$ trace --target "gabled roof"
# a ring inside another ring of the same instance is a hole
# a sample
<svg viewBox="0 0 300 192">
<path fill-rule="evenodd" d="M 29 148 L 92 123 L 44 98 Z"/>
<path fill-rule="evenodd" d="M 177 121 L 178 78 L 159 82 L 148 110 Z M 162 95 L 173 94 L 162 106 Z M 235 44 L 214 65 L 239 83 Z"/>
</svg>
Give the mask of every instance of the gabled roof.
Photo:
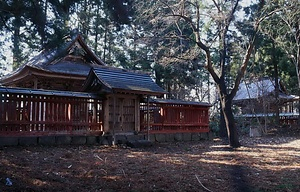
<svg viewBox="0 0 300 192">
<path fill-rule="evenodd" d="M 28 74 L 21 71 L 27 70 L 36 69 L 35 71 L 39 73 L 49 73 L 61 75 L 61 74 L 87 76 L 91 68 L 92 67 L 106 64 L 93 53 L 82 39 L 81 35 L 77 35 L 73 40 L 67 42 L 61 46 L 50 50 L 44 50 L 24 64 L 12 73 L 5 76 L 0 79 L 0 82 L 6 83 L 11 82 L 17 79 L 19 80 L 23 78 L 24 74 Z"/>
<path fill-rule="evenodd" d="M 261 80 L 257 80 L 250 82 L 246 83 L 245 81 L 243 82 L 239 85 L 239 89 L 236 94 L 236 95 L 233 100 L 235 102 L 239 102 L 244 100 L 257 99 L 261 97 L 269 96 L 273 94 L 274 97 L 275 91 L 275 81 L 268 78 L 265 78 Z M 281 82 L 279 80 L 279 98 L 285 100 L 291 100 L 295 99 L 294 96 L 289 95 L 287 94 L 285 89 Z"/>
<path fill-rule="evenodd" d="M 106 64 L 102 61 L 91 51 L 82 38 L 81 35 L 77 35 L 73 40 L 69 41 L 68 41 L 63 45 L 54 49 L 48 50 L 44 50 L 37 56 L 33 58 L 26 63 L 27 66 L 32 66 L 43 69 L 55 71 L 57 69 L 53 66 L 60 64 L 64 64 L 76 63 L 90 65 L 104 65 Z"/>
<path fill-rule="evenodd" d="M 123 69 L 107 67 L 99 67 L 91 69 L 91 70 L 87 79 L 85 83 L 84 87 L 86 91 L 103 92 L 109 93 L 111 92 L 118 93 L 116 92 L 123 93 L 128 93 L 148 95 L 161 95 L 167 93 L 163 89 L 156 84 L 149 75 L 135 72 L 129 71 Z"/>
</svg>

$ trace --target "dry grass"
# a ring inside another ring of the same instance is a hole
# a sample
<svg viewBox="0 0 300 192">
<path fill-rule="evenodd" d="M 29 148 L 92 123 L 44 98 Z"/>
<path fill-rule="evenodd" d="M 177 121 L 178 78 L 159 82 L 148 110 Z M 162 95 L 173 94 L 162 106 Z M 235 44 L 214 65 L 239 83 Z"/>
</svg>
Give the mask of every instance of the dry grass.
<svg viewBox="0 0 300 192">
<path fill-rule="evenodd" d="M 32 147 L 7 147 L 0 149 L 0 191 L 104 191 L 108 192 L 121 191 L 220 191 L 300 191 L 300 137 L 296 136 L 291 137 L 285 136 L 272 136 L 274 137 L 253 138 L 242 137 L 241 141 L 243 147 L 233 150 L 218 139 L 212 141 L 188 142 L 155 144 L 153 147 L 136 149 L 119 146 L 115 147 L 99 146 L 67 146 L 45 147 L 38 146 Z M 11 178 L 12 186 L 5 186 L 5 178 Z"/>
</svg>

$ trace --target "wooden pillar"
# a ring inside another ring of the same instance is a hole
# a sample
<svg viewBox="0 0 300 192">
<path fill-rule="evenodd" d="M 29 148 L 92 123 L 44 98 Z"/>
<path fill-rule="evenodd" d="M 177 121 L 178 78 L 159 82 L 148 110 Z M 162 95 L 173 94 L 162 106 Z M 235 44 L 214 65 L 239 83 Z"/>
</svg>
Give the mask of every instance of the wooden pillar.
<svg viewBox="0 0 300 192">
<path fill-rule="evenodd" d="M 141 131 L 140 130 L 140 102 L 137 96 L 135 99 L 135 115 L 134 113 L 135 117 L 135 129 L 133 129 L 137 132 Z"/>
<path fill-rule="evenodd" d="M 124 122 L 124 102 L 128 101 L 124 98 L 118 98 L 119 110 L 119 114 L 117 118 L 119 123 L 118 130 L 123 132 L 124 130 L 123 124 Z M 128 131 L 127 129 L 126 131 Z M 125 128 L 126 130 L 126 127 Z"/>
<path fill-rule="evenodd" d="M 149 114 L 150 116 L 149 109 L 149 95 L 147 95 L 147 140 L 150 141 L 150 117 Z"/>
<path fill-rule="evenodd" d="M 37 89 L 38 89 L 38 79 L 36 78 L 34 78 L 34 87 L 32 88 Z"/>
<path fill-rule="evenodd" d="M 109 131 L 109 115 L 110 111 L 109 108 L 109 104 L 110 98 L 108 97 L 104 100 L 103 101 L 103 129 L 104 133 L 110 132 Z"/>
<path fill-rule="evenodd" d="M 115 133 L 116 119 L 116 96 L 117 95 L 113 94 L 113 121 L 112 134 L 113 138 L 112 145 L 115 145 L 116 144 L 115 140 L 116 142 Z"/>
</svg>

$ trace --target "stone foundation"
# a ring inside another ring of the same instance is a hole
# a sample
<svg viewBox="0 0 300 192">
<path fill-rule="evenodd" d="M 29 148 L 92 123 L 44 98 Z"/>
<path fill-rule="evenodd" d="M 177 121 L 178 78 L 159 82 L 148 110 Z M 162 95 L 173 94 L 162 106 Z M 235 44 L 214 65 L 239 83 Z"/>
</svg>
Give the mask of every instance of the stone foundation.
<svg viewBox="0 0 300 192">
<path fill-rule="evenodd" d="M 6 137 L 0 136 L 0 147 L 7 146 L 28 146 L 41 145 L 45 146 L 62 145 L 102 145 L 123 144 L 127 144 L 128 142 L 146 140 L 148 139 L 148 136 L 145 134 L 129 135 L 123 135 L 119 134 L 114 137 L 110 135 L 98 136 L 70 136 L 66 135 L 54 136 L 39 136 L 17 137 Z M 157 133 L 155 134 L 150 134 L 149 137 L 149 141 L 162 143 L 165 142 L 179 142 L 190 141 L 213 140 L 213 134 L 211 133 Z"/>
</svg>

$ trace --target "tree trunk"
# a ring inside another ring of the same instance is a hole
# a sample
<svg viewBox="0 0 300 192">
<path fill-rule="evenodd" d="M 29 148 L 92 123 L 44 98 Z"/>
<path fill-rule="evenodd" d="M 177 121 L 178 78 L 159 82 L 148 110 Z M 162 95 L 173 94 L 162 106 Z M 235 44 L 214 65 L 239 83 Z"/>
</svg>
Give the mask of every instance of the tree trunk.
<svg viewBox="0 0 300 192">
<path fill-rule="evenodd" d="M 20 66 L 22 58 L 21 57 L 20 42 L 20 32 L 21 20 L 21 16 L 17 15 L 14 20 L 13 23 L 14 27 L 13 42 L 13 68 L 14 70 L 18 68 Z"/>
<path fill-rule="evenodd" d="M 229 142 L 230 146 L 234 148 L 240 147 L 241 145 L 239 141 L 237 128 L 236 125 L 232 109 L 232 99 L 227 96 L 223 96 L 221 100 L 221 106 L 224 116 L 225 123 L 226 125 Z"/>
<path fill-rule="evenodd" d="M 273 48 L 272 55 L 272 60 L 274 67 L 274 73 L 275 89 L 275 122 L 278 126 L 280 123 L 280 117 L 279 105 L 279 85 L 278 68 L 278 61 L 276 57 L 276 55 L 275 44 L 273 40 L 272 45 L 272 50 Z"/>
<path fill-rule="evenodd" d="M 297 104 L 299 105 L 297 105 L 299 116 L 298 114 L 297 125 L 300 125 L 300 102 L 299 100 Z M 300 84 L 297 92 L 297 94 L 300 98 Z"/>
<path fill-rule="evenodd" d="M 220 117 L 219 132 L 219 136 L 222 138 L 226 138 L 228 135 L 225 121 L 224 116 L 224 114 L 222 108 L 220 110 Z M 220 101 L 220 106 L 222 106 L 221 102 L 222 103 L 221 101 Z"/>
<path fill-rule="evenodd" d="M 299 94 L 297 94 L 300 98 L 300 46 L 298 46 L 297 52 L 298 50 L 297 57 L 296 68 L 298 83 L 298 89 L 297 93 Z M 300 116 L 299 114 L 298 116 L 297 125 L 300 125 Z M 300 103 L 298 100 L 298 113 L 300 114 Z"/>
<path fill-rule="evenodd" d="M 104 34 L 104 42 L 103 57 L 103 61 L 106 62 L 107 58 L 106 56 L 108 47 L 107 45 L 108 43 L 108 36 L 107 38 L 108 34 L 108 29 L 109 31 L 108 27 L 108 23 L 106 23 Z M 107 18 L 106 16 L 106 20 L 107 22 Z"/>
</svg>

